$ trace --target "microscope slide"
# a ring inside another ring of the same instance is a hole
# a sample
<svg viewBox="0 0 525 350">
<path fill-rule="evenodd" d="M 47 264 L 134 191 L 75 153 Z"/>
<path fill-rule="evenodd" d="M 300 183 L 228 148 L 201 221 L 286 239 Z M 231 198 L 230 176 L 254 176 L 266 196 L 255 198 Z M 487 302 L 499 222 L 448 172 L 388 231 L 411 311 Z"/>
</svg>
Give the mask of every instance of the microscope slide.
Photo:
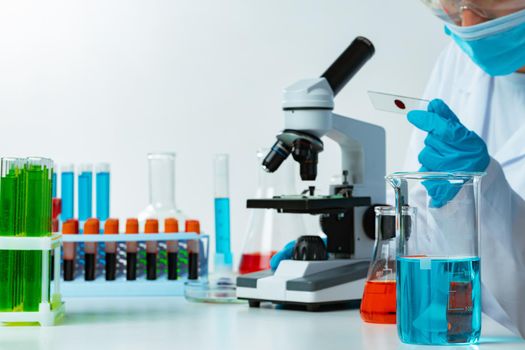
<svg viewBox="0 0 525 350">
<path fill-rule="evenodd" d="M 368 91 L 369 97 L 374 107 L 378 110 L 396 113 L 407 114 L 409 111 L 418 109 L 422 110 L 426 110 L 429 102 L 428 100 L 410 97 L 402 96 L 379 92 L 373 91 Z"/>
</svg>

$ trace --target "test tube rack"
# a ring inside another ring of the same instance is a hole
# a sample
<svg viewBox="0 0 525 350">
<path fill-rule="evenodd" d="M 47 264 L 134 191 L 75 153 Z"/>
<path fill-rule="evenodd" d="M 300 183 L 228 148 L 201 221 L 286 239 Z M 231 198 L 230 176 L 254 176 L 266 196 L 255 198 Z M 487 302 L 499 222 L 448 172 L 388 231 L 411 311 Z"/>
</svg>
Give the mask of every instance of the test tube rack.
<svg viewBox="0 0 525 350">
<path fill-rule="evenodd" d="M 209 235 L 181 232 L 178 233 L 151 233 L 127 234 L 123 233 L 115 234 L 63 234 L 63 243 L 77 243 L 76 248 L 75 279 L 71 281 L 62 281 L 62 292 L 65 297 L 144 296 L 183 296 L 185 283 L 189 281 L 187 271 L 187 241 L 199 240 L 199 280 L 207 279 L 208 273 L 209 245 Z M 179 278 L 175 280 L 167 280 L 166 266 L 163 262 L 163 255 L 166 251 L 166 242 L 177 240 L 179 249 Z M 146 242 L 157 241 L 159 245 L 159 256 L 157 261 L 158 277 L 154 280 L 147 280 L 145 276 L 144 258 Z M 97 242 L 97 272 L 95 280 L 89 281 L 84 280 L 84 272 L 83 245 L 88 242 Z M 104 246 L 105 242 L 116 242 L 118 247 L 118 260 L 117 275 L 115 280 L 106 280 L 104 274 L 105 268 L 104 263 L 105 255 Z M 137 268 L 137 280 L 126 280 L 126 242 L 139 242 L 139 256 Z"/>
<path fill-rule="evenodd" d="M 41 300 L 38 311 L 18 311 L 0 312 L 0 322 L 4 324 L 11 325 L 31 323 L 37 323 L 43 326 L 51 326 L 56 324 L 63 318 L 65 309 L 60 292 L 60 263 L 61 241 L 62 235 L 59 233 L 55 233 L 50 236 L 44 237 L 26 237 L 4 236 L 0 237 L 0 251 L 42 251 L 42 277 Z M 53 268 L 51 267 L 50 252 L 54 254 Z M 52 269 L 53 275 L 53 281 L 51 281 L 51 269 Z"/>
</svg>

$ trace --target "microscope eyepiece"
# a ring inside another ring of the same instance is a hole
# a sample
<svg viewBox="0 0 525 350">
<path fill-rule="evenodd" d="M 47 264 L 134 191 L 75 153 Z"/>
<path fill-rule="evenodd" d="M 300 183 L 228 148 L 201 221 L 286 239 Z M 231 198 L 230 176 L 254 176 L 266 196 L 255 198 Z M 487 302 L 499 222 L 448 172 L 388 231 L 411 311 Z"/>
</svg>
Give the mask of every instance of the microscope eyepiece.
<svg viewBox="0 0 525 350">
<path fill-rule="evenodd" d="M 288 147 L 282 140 L 278 140 L 272 147 L 270 151 L 263 161 L 262 166 L 265 171 L 270 172 L 275 172 L 289 155 L 292 149 Z"/>
</svg>

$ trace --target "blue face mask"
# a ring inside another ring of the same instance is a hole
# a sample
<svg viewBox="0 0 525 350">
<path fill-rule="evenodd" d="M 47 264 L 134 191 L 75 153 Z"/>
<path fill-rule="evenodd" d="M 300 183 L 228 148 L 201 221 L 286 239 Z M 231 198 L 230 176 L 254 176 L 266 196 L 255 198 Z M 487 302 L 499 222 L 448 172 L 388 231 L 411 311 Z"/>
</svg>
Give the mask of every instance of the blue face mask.
<svg viewBox="0 0 525 350">
<path fill-rule="evenodd" d="M 445 25 L 445 33 L 452 37 L 461 49 L 482 69 L 488 74 L 492 76 L 508 75 L 525 66 L 525 9 L 521 11 L 483 23 L 471 26 L 463 27 L 450 24 Z"/>
</svg>

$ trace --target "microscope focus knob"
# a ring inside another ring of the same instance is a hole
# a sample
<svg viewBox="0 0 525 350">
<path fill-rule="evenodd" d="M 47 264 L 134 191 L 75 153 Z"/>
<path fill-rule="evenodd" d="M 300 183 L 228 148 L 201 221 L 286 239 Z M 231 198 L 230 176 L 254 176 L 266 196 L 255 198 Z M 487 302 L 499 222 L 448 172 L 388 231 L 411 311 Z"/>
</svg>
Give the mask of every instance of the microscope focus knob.
<svg viewBox="0 0 525 350">
<path fill-rule="evenodd" d="M 327 260 L 327 254 L 326 247 L 321 237 L 317 236 L 302 236 L 298 238 L 294 247 L 293 256 L 293 260 L 303 260 L 307 261 L 318 260 Z"/>
</svg>

